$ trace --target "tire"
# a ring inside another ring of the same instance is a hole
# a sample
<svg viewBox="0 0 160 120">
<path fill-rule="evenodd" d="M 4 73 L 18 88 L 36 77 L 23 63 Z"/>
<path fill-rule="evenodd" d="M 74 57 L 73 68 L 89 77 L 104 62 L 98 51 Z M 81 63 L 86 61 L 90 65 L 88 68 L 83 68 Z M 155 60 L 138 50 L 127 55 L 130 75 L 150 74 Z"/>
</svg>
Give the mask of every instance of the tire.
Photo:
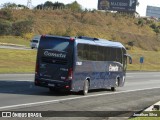
<svg viewBox="0 0 160 120">
<path fill-rule="evenodd" d="M 118 76 L 116 79 L 116 84 L 115 82 L 117 88 L 118 87 L 120 86 L 120 78 Z"/>
<path fill-rule="evenodd" d="M 53 88 L 49 88 L 50 93 L 51 92 L 55 92 L 56 90 Z"/>
<path fill-rule="evenodd" d="M 83 91 L 83 95 L 87 95 L 88 94 L 89 86 L 89 81 L 87 80 L 84 81 Z"/>
<path fill-rule="evenodd" d="M 115 87 L 111 87 L 111 91 L 116 91 L 116 88 Z"/>
</svg>

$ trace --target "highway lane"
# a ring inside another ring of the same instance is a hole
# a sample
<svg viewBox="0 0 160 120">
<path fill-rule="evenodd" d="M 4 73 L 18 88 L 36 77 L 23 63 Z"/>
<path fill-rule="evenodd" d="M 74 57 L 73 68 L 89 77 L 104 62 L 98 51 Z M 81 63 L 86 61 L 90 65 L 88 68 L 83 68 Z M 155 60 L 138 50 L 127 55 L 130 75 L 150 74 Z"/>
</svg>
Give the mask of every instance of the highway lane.
<svg viewBox="0 0 160 120">
<path fill-rule="evenodd" d="M 6 46 L 0 45 L 0 49 L 9 49 L 22 50 L 33 50 L 31 48 L 23 46 Z"/>
<path fill-rule="evenodd" d="M 44 111 L 53 110 L 94 110 L 92 111 L 101 110 L 139 110 L 148 106 L 160 100 L 160 93 L 159 95 L 160 87 L 160 72 L 134 72 L 130 73 L 127 73 L 126 83 L 125 86 L 121 88 L 117 88 L 117 92 L 112 92 L 108 90 L 95 90 L 90 92 L 87 96 L 83 96 L 76 93 L 68 94 L 64 94 L 52 93 L 48 92 L 48 89 L 39 87 L 35 87 L 33 83 L 34 75 L 32 74 L 0 74 L 0 110 L 9 110 L 13 109 L 20 110 L 40 110 Z M 32 106 L 37 106 L 35 107 Z"/>
</svg>

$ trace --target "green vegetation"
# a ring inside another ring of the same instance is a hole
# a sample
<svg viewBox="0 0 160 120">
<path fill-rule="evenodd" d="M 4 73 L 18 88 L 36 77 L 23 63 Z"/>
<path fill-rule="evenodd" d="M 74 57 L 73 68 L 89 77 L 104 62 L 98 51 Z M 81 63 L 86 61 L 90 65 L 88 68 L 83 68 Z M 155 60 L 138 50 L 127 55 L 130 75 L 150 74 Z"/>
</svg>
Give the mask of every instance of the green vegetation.
<svg viewBox="0 0 160 120">
<path fill-rule="evenodd" d="M 1 53 L 0 62 L 0 73 L 34 73 L 36 57 L 36 51 L 32 50 L 16 50 L 0 49 L 0 55 Z M 132 70 L 132 71 L 136 70 L 149 71 L 160 71 L 160 52 L 148 51 L 136 50 L 132 51 L 132 50 L 128 52 L 132 55 L 133 59 L 133 64 L 128 66 L 128 70 Z M 139 56 L 144 56 L 144 63 L 141 68 L 140 70 Z"/>
<path fill-rule="evenodd" d="M 160 117 L 138 117 L 130 119 L 131 120 L 159 120 L 160 118 Z"/>
<path fill-rule="evenodd" d="M 41 34 L 57 35 L 66 36 L 89 36 L 97 38 L 102 38 L 114 41 L 118 41 L 122 43 L 126 47 L 133 58 L 133 64 L 128 66 L 128 70 L 158 71 L 160 70 L 160 22 L 153 19 L 143 18 L 136 18 L 131 15 L 126 14 L 122 13 L 117 13 L 103 12 L 95 10 L 82 10 L 82 8 L 76 1 L 66 5 L 65 4 L 56 2 L 54 3 L 48 1 L 43 4 L 37 6 L 34 10 L 30 10 L 24 7 L 26 9 L 15 9 L 16 5 L 11 3 L 5 4 L 4 9 L 0 9 L 0 43 L 7 43 L 18 44 L 22 45 L 29 46 L 29 42 L 34 35 Z M 4 54 L 6 53 L 9 55 L 0 58 L 0 73 L 25 72 L 34 72 L 35 55 L 35 51 L 24 51 L 12 50 L 0 49 L 0 53 Z M 145 60 L 143 65 L 141 66 L 139 62 L 139 57 L 143 56 Z M 22 8 L 23 6 L 18 5 Z M 20 55 L 17 57 L 13 57 L 15 56 Z M 23 67 L 16 67 L 21 66 Z"/>
<path fill-rule="evenodd" d="M 128 51 L 131 56 L 132 56 L 133 62 L 131 65 L 128 65 L 128 70 L 141 71 L 160 71 L 160 52 L 150 51 L 145 51 L 137 49 L 132 48 L 135 50 L 132 50 Z M 144 58 L 144 63 L 142 64 L 140 64 L 140 57 L 143 56 Z"/>
<path fill-rule="evenodd" d="M 36 51 L 30 50 L 12 50 L 4 49 L 0 49 L 0 55 L 1 53 L 0 62 L 0 73 L 33 73 L 35 68 L 36 55 Z"/>
<path fill-rule="evenodd" d="M 72 3 L 64 6 L 69 6 L 69 8 L 57 9 L 48 9 L 42 10 L 36 9 L 32 10 L 26 9 L 19 10 L 13 9 L 4 9 L 0 10 L 0 24 L 0 30 L 1 35 L 9 35 L 14 36 L 14 35 L 23 37 L 25 39 L 29 40 L 35 35 L 39 34 L 43 34 L 71 36 L 81 36 L 79 35 L 88 36 L 102 38 L 121 42 L 129 49 L 128 45 L 129 41 L 134 43 L 132 47 L 136 47 L 140 48 L 144 50 L 148 50 L 159 51 L 160 49 L 160 38 L 159 27 L 160 23 L 151 19 L 141 18 L 136 18 L 131 15 L 119 13 L 102 12 L 94 10 L 82 10 L 80 5 L 76 2 Z M 47 4 L 52 4 L 50 3 L 44 3 L 48 6 Z M 56 3 L 54 4 L 60 5 L 60 3 Z"/>
<path fill-rule="evenodd" d="M 27 47 L 29 47 L 29 40 L 26 39 L 18 36 L 1 36 L 0 39 L 0 44 L 3 43 L 12 44 L 23 45 Z"/>
</svg>

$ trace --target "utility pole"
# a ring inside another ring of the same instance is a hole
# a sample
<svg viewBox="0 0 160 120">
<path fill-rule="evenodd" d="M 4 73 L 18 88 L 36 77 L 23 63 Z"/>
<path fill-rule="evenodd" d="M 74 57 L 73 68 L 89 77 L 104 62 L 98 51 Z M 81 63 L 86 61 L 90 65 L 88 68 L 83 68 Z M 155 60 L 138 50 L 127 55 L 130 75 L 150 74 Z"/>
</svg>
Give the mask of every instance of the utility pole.
<svg viewBox="0 0 160 120">
<path fill-rule="evenodd" d="M 32 9 L 32 2 L 33 1 L 29 0 L 27 2 L 27 7 L 30 9 Z"/>
</svg>

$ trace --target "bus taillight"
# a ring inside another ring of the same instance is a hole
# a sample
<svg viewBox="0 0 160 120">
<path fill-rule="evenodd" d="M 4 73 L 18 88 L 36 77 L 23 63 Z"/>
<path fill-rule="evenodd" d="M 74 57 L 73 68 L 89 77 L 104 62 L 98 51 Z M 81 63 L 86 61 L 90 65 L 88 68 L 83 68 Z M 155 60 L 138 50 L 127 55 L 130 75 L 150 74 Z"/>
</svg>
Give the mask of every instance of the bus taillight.
<svg viewBox="0 0 160 120">
<path fill-rule="evenodd" d="M 70 38 L 70 41 L 75 41 L 75 39 L 74 38 Z"/>
<path fill-rule="evenodd" d="M 71 67 L 68 72 L 68 80 L 72 80 L 73 78 L 73 69 Z"/>
</svg>

